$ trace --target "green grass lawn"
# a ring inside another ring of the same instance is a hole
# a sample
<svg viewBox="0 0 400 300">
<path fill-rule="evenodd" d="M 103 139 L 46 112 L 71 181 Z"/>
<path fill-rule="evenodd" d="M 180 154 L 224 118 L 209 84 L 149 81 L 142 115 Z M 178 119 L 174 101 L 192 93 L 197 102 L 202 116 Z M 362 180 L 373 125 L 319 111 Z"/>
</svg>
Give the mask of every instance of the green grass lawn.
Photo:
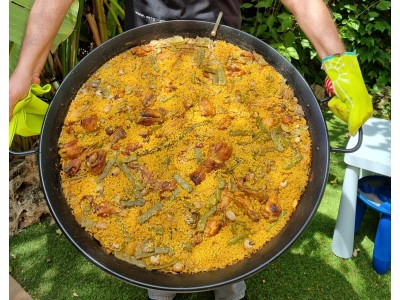
<svg viewBox="0 0 400 300">
<path fill-rule="evenodd" d="M 359 249 L 358 255 L 349 259 L 338 258 L 331 252 L 331 242 L 338 210 L 345 166 L 343 160 L 343 154 L 331 153 L 329 180 L 320 207 L 307 228 L 297 241 L 281 256 L 262 271 L 246 279 L 248 299 L 391 299 L 391 271 L 382 276 L 375 273 L 372 267 L 372 254 L 376 229 L 380 215 L 368 209 L 359 232 L 355 237 L 354 249 Z M 9 257 L 10 273 L 34 299 L 56 300 L 71 299 L 147 299 L 146 290 L 126 283 L 110 275 L 86 260 L 59 231 L 57 225 L 51 225 L 47 221 L 27 228 L 9 240 Z M 342 147 L 346 145 L 345 129 L 342 123 L 337 122 L 330 113 L 324 113 L 328 124 L 332 147 Z M 176 297 L 177 300 L 185 300 L 214 299 L 212 291 L 203 293 L 181 294 Z"/>
</svg>

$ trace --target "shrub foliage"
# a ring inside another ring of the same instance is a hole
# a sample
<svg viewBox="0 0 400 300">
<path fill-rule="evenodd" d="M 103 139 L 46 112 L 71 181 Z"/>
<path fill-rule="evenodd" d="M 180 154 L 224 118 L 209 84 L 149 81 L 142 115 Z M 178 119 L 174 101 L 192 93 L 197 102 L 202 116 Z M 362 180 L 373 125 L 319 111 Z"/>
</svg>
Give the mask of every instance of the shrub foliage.
<svg viewBox="0 0 400 300">
<path fill-rule="evenodd" d="M 391 14 L 391 1 L 380 0 L 374 1 L 360 0 L 356 1 L 344 0 L 328 1 L 329 7 L 347 49 L 357 53 L 363 75 L 367 86 L 372 94 L 378 95 L 384 87 L 390 86 L 391 82 L 390 74 L 391 34 L 390 18 Z M 243 18 L 242 29 L 247 32 L 263 40 L 277 50 L 285 57 L 294 64 L 297 69 L 301 72 L 308 82 L 321 84 L 324 79 L 325 75 L 320 68 L 321 64 L 313 47 L 300 29 L 293 17 L 278 0 L 248 0 L 241 3 Z"/>
</svg>

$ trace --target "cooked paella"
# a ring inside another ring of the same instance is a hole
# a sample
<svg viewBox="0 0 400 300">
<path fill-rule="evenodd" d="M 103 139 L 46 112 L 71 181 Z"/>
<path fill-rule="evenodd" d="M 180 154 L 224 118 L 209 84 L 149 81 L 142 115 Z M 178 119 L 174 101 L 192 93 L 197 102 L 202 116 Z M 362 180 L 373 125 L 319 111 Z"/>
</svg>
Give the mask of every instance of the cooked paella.
<svg viewBox="0 0 400 300">
<path fill-rule="evenodd" d="M 144 45 L 136 46 L 116 56 L 100 67 L 83 85 L 70 105 L 59 139 L 60 173 L 63 191 L 76 221 L 95 238 L 106 252 L 145 269 L 171 273 L 194 273 L 224 268 L 248 257 L 267 243 L 282 230 L 294 211 L 309 180 L 311 157 L 311 140 L 303 110 L 284 78 L 260 55 L 223 41 L 204 38 L 186 38 L 177 36 L 172 38 L 156 40 Z"/>
</svg>

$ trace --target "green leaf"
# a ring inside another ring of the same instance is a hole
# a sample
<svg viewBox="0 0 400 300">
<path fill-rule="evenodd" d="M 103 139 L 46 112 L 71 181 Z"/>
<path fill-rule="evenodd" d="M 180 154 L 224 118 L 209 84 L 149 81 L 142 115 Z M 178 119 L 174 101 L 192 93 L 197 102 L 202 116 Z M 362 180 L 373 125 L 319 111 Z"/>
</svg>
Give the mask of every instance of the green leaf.
<svg viewBox="0 0 400 300">
<path fill-rule="evenodd" d="M 20 54 L 21 46 L 15 43 L 11 43 L 11 46 L 9 52 L 9 75 L 10 77 L 17 64 L 18 60 Z"/>
<path fill-rule="evenodd" d="M 267 8 L 271 7 L 272 1 L 273 0 L 261 0 L 254 6 L 257 8 Z"/>
<path fill-rule="evenodd" d="M 287 52 L 285 47 L 283 46 L 285 45 L 279 44 L 275 44 L 274 43 L 273 48 L 276 50 L 283 56 L 288 60 L 291 61 L 291 58 Z"/>
<path fill-rule="evenodd" d="M 117 15 L 123 19 L 125 18 L 125 12 L 124 8 L 122 8 L 118 2 L 119 1 L 114 0 L 110 0 L 110 4 L 112 4 L 112 5 L 117 11 Z"/>
<path fill-rule="evenodd" d="M 355 35 L 353 31 L 348 28 L 343 28 L 343 31 L 342 29 L 341 33 L 343 37 L 344 38 L 350 41 L 354 41 L 355 39 Z"/>
<path fill-rule="evenodd" d="M 367 46 L 372 47 L 375 45 L 375 39 L 372 37 L 368 36 L 365 36 L 360 39 L 360 41 L 361 43 Z"/>
<path fill-rule="evenodd" d="M 369 62 L 374 58 L 374 54 L 373 52 L 368 49 L 370 48 L 365 47 L 361 47 L 357 49 L 359 54 L 359 58 L 361 63 Z"/>
<path fill-rule="evenodd" d="M 357 9 L 358 8 L 354 5 L 352 5 L 348 4 L 343 6 L 349 11 L 356 11 Z"/>
<path fill-rule="evenodd" d="M 332 13 L 334 20 L 338 21 L 341 21 L 343 19 L 342 15 L 336 12 L 334 12 Z"/>
<path fill-rule="evenodd" d="M 18 4 L 13 3 L 15 2 L 11 2 L 9 6 L 9 40 L 19 45 L 21 45 L 25 33 L 25 29 L 28 17 L 30 11 L 29 8 L 21 6 Z"/>
<path fill-rule="evenodd" d="M 266 23 L 270 29 L 273 29 L 273 27 L 275 20 L 275 16 L 271 14 L 271 15 L 268 16 Z"/>
<path fill-rule="evenodd" d="M 280 40 L 279 37 L 278 33 L 274 30 L 272 30 L 271 32 L 270 30 L 270 35 L 274 41 L 278 41 Z"/>
<path fill-rule="evenodd" d="M 277 18 L 278 18 L 282 20 L 291 19 L 291 14 L 290 14 L 286 12 L 283 12 L 279 14 L 278 13 Z"/>
<path fill-rule="evenodd" d="M 106 17 L 107 23 L 107 27 L 109 36 L 115 36 L 116 32 L 116 27 L 117 29 L 116 23 L 115 23 L 112 15 L 110 11 L 109 11 Z"/>
<path fill-rule="evenodd" d="M 376 12 L 374 11 L 371 11 L 367 12 L 367 13 L 369 17 L 368 21 L 369 20 L 373 20 L 380 15 Z"/>
<path fill-rule="evenodd" d="M 390 30 L 390 25 L 385 21 L 377 21 L 375 24 L 374 28 L 380 31 L 383 32 L 386 30 Z"/>
<path fill-rule="evenodd" d="M 282 44 L 274 44 L 273 47 L 281 54 L 287 59 L 290 61 L 293 58 L 297 60 L 299 59 L 299 56 L 295 48 L 293 47 L 286 47 Z"/>
<path fill-rule="evenodd" d="M 380 49 L 379 49 L 374 57 L 382 66 L 387 62 L 389 61 L 390 63 L 390 57 L 388 57 L 389 55 L 384 51 Z"/>
<path fill-rule="evenodd" d="M 257 31 L 255 35 L 258 37 L 259 36 L 264 32 L 267 30 L 267 25 L 265 24 L 261 24 L 263 25 L 258 26 Z"/>
<path fill-rule="evenodd" d="M 317 57 L 317 52 L 315 51 L 310 51 L 310 59 L 313 59 Z"/>
<path fill-rule="evenodd" d="M 26 8 L 30 10 L 32 8 L 34 1 L 35 0 L 14 0 L 9 2 L 11 3 L 9 4 L 14 3 L 18 5 Z"/>
<path fill-rule="evenodd" d="M 299 59 L 299 56 L 295 48 L 291 47 L 287 47 L 286 50 L 290 57 L 291 57 L 297 60 Z"/>
<path fill-rule="evenodd" d="M 285 33 L 283 41 L 284 41 L 284 45 L 287 47 L 294 45 L 295 43 L 296 36 L 295 35 L 292 31 L 287 31 L 289 32 Z"/>
<path fill-rule="evenodd" d="M 375 77 L 378 75 L 375 71 L 370 71 L 370 73 L 369 71 L 367 75 L 374 78 Z"/>
<path fill-rule="evenodd" d="M 253 6 L 253 4 L 249 3 L 243 3 L 240 7 L 243 9 L 252 8 Z"/>
<path fill-rule="evenodd" d="M 372 32 L 374 28 L 374 24 L 373 23 L 369 23 L 365 26 L 366 32 L 369 36 Z"/>
<path fill-rule="evenodd" d="M 256 19 L 258 23 L 262 23 L 263 18 L 263 14 L 261 13 L 257 13 L 256 15 Z"/>
<path fill-rule="evenodd" d="M 249 30 L 249 32 L 251 35 L 255 35 L 255 32 L 256 28 L 255 27 L 251 27 Z"/>
<path fill-rule="evenodd" d="M 302 39 L 301 42 L 302 47 L 305 49 L 307 48 L 308 49 L 312 49 L 310 41 L 307 39 Z"/>
<path fill-rule="evenodd" d="M 346 20 L 342 22 L 355 30 L 358 30 L 360 26 L 360 22 L 358 20 L 354 20 L 351 19 L 347 20 Z"/>
<path fill-rule="evenodd" d="M 291 18 L 286 18 L 282 19 L 278 32 L 283 32 L 291 28 L 293 23 L 293 19 Z M 278 17 L 279 19 L 279 16 Z"/>
<path fill-rule="evenodd" d="M 377 6 L 377 9 L 382 10 L 380 11 L 389 10 L 391 7 L 391 2 L 389 1 L 381 1 L 377 4 L 376 8 Z"/>
</svg>

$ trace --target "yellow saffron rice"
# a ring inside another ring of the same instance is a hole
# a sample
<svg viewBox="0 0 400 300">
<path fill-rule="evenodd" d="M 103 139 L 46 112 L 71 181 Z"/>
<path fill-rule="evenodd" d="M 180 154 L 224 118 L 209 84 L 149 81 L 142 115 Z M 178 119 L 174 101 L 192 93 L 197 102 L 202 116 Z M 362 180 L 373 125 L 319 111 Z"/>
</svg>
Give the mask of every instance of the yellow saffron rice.
<svg viewBox="0 0 400 300">
<path fill-rule="evenodd" d="M 223 268 L 246 258 L 269 242 L 285 225 L 295 209 L 308 182 L 311 156 L 311 141 L 303 111 L 283 77 L 259 55 L 222 41 L 215 41 L 205 38 L 191 38 L 173 37 L 133 48 L 111 59 L 97 70 L 80 89 L 71 104 L 59 139 L 60 171 L 64 194 L 78 223 L 97 239 L 106 252 L 147 269 L 176 273 L 193 273 Z M 220 149 L 227 151 L 221 154 Z"/>
</svg>

